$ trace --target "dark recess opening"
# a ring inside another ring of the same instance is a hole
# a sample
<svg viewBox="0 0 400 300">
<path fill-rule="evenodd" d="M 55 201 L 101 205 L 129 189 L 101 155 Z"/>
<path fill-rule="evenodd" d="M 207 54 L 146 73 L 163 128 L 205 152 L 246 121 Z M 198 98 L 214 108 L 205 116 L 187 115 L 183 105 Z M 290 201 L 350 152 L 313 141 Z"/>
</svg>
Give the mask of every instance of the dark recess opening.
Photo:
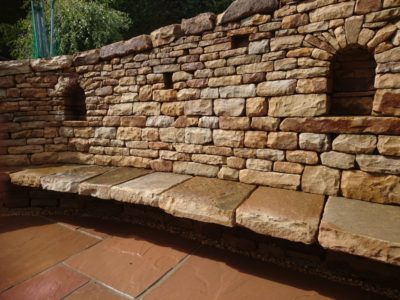
<svg viewBox="0 0 400 300">
<path fill-rule="evenodd" d="M 376 63 L 372 54 L 366 49 L 359 47 L 351 47 L 337 53 L 332 63 L 331 70 L 331 84 L 332 88 L 331 99 L 331 115 L 371 115 L 375 90 L 374 86 Z"/>
<path fill-rule="evenodd" d="M 65 94 L 65 98 L 64 102 L 65 108 L 64 107 L 65 120 L 86 120 L 86 116 L 87 112 L 86 109 L 85 94 L 84 90 L 80 87 L 78 83 L 68 87 L 68 88 Z"/>
<path fill-rule="evenodd" d="M 172 89 L 173 87 L 173 83 L 172 79 L 173 73 L 163 73 L 165 89 Z"/>
<path fill-rule="evenodd" d="M 232 49 L 235 49 L 244 47 L 248 47 L 249 45 L 249 35 L 239 35 L 235 36 L 232 36 Z"/>
</svg>

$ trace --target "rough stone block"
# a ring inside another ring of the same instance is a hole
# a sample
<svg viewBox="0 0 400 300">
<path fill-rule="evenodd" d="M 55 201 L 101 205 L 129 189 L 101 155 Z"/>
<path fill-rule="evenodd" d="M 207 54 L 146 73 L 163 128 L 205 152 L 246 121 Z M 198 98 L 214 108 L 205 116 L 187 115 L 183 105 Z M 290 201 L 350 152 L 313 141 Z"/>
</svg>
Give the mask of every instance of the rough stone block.
<svg viewBox="0 0 400 300">
<path fill-rule="evenodd" d="M 328 152 L 326 152 L 321 154 L 321 160 L 322 164 L 327 166 L 329 167 L 341 169 L 351 169 L 355 167 L 355 155 L 343 153 L 332 151 Z"/>
<path fill-rule="evenodd" d="M 279 5 L 279 1 L 275 0 L 266 1 L 246 0 L 237 0 L 233 2 L 223 14 L 220 23 L 226 23 L 242 19 L 244 18 L 258 13 L 263 14 L 267 14 L 271 13 L 276 9 L 277 9 Z"/>
<path fill-rule="evenodd" d="M 394 265 L 400 266 L 400 208 L 395 206 L 382 205 L 355 200 L 336 197 L 330 197 L 326 205 L 322 219 L 319 232 L 318 241 L 323 247 L 331 250 L 344 252 L 365 257 Z"/>
<path fill-rule="evenodd" d="M 251 184 L 261 185 L 292 190 L 297 190 L 300 185 L 300 175 L 288 174 L 279 173 L 273 172 L 264 172 L 244 169 L 239 172 L 239 178 L 241 182 Z"/>
<path fill-rule="evenodd" d="M 192 162 L 185 162 L 175 161 L 173 167 L 173 172 L 182 174 L 186 174 L 198 176 L 212 177 L 216 177 L 218 173 L 219 169 L 219 167 L 210 165 Z"/>
<path fill-rule="evenodd" d="M 377 140 L 376 136 L 372 135 L 357 135 L 345 134 L 341 134 L 335 138 L 333 142 L 333 150 L 341 152 L 359 154 L 368 154 L 373 153 L 376 148 Z"/>
<path fill-rule="evenodd" d="M 169 25 L 158 29 L 154 31 L 150 34 L 152 42 L 154 47 L 159 47 L 170 43 L 174 41 L 178 38 L 182 36 L 183 33 L 180 24 L 172 24 L 174 25 Z"/>
<path fill-rule="evenodd" d="M 212 13 L 203 13 L 189 19 L 183 19 L 181 25 L 183 32 L 187 35 L 196 35 L 202 33 L 202 32 L 212 30 L 214 27 L 216 19 L 216 15 Z"/>
<path fill-rule="evenodd" d="M 305 192 L 313 193 L 317 194 L 330 195 L 336 196 L 338 194 L 340 182 L 340 171 L 323 166 L 306 166 L 302 178 L 302 190 Z"/>
<path fill-rule="evenodd" d="M 324 197 L 322 196 L 273 188 L 259 187 L 244 203 L 240 205 L 236 211 L 236 223 L 260 234 L 267 235 L 292 241 L 310 244 L 316 241 L 320 218 L 324 205 Z"/>
<path fill-rule="evenodd" d="M 190 176 L 167 173 L 157 172 L 134 179 L 111 188 L 111 198 L 118 201 L 147 205 L 157 207 L 159 206 L 159 195 L 170 188 L 183 182 L 191 178 Z"/>
<path fill-rule="evenodd" d="M 250 185 L 216 179 L 205 178 L 199 177 L 195 177 L 175 187 L 161 195 L 160 207 L 172 215 L 196 220 L 209 223 L 214 223 L 223 225 L 233 227 L 234 223 L 235 210 L 240 203 L 253 191 L 255 187 Z"/>
<path fill-rule="evenodd" d="M 309 94 L 305 95 L 296 95 L 276 97 L 272 97 L 269 102 L 269 109 L 268 113 L 270 116 L 279 117 L 307 116 L 317 116 L 322 115 L 327 113 L 328 107 L 328 100 L 326 94 Z"/>
</svg>

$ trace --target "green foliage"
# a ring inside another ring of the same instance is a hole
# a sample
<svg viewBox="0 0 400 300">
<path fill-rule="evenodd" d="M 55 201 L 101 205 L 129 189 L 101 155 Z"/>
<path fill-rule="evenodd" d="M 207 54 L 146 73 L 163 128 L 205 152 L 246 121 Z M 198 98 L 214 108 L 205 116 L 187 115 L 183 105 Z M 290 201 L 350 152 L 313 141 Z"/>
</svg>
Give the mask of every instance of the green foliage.
<svg viewBox="0 0 400 300">
<path fill-rule="evenodd" d="M 59 0 L 56 9 L 56 26 L 60 52 L 65 54 L 74 53 L 80 51 L 99 47 L 112 42 L 123 39 L 123 32 L 129 29 L 130 20 L 126 14 L 111 8 L 107 5 L 99 2 L 80 0 Z"/>
<path fill-rule="evenodd" d="M 56 0 L 56 12 L 55 19 L 57 40 L 60 54 L 70 54 L 99 47 L 112 42 L 123 39 L 124 32 L 128 30 L 131 23 L 129 17 L 124 13 L 114 9 L 108 6 L 115 0 L 90 1 L 84 0 Z M 29 12 L 27 17 L 19 21 L 13 26 L 0 26 L 0 34 L 6 34 L 8 37 L 6 43 L 12 49 L 11 53 L 13 58 L 27 58 L 31 56 L 32 50 L 32 34 L 31 15 Z M 46 21 L 50 20 L 48 2 L 46 9 L 47 15 Z"/>
</svg>

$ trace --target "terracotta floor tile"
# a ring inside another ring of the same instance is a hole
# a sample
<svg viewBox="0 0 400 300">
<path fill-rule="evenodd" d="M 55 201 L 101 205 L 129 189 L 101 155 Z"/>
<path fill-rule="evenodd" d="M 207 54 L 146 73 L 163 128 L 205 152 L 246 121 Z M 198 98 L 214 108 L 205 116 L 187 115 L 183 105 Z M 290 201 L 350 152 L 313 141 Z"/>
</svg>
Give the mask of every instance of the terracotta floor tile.
<svg viewBox="0 0 400 300">
<path fill-rule="evenodd" d="M 89 278 L 74 271 L 64 266 L 59 265 L 46 271 L 6 291 L 0 295 L 0 300 L 24 300 L 61 299 L 76 289 L 88 282 Z"/>
<path fill-rule="evenodd" d="M 4 290 L 21 281 L 25 280 L 38 273 L 93 245 L 100 240 L 70 229 L 40 217 L 0 217 L 0 287 L 0 291 Z"/>
<path fill-rule="evenodd" d="M 191 251 L 191 246 L 187 246 L 187 243 L 166 234 L 158 236 L 158 232 L 150 231 L 144 238 L 138 237 L 113 237 L 105 240 L 88 250 L 83 252 L 67 261 L 68 265 L 116 289 L 132 296 L 137 296 L 153 283 L 165 273 L 172 268 Z"/>
<path fill-rule="evenodd" d="M 128 298 L 109 289 L 97 283 L 92 282 L 80 288 L 64 299 L 65 300 L 124 300 Z"/>
<path fill-rule="evenodd" d="M 217 300 L 257 300 L 262 299 L 268 300 L 319 299 L 347 299 L 351 300 L 362 299 L 370 299 L 367 294 L 354 288 L 340 285 L 317 278 L 292 271 L 279 268 L 275 266 L 237 256 L 219 252 L 215 255 L 216 250 L 209 249 L 198 255 L 191 256 L 180 268 L 157 287 L 142 299 L 147 300 L 181 300 L 185 299 L 196 300 L 212 299 Z"/>
</svg>

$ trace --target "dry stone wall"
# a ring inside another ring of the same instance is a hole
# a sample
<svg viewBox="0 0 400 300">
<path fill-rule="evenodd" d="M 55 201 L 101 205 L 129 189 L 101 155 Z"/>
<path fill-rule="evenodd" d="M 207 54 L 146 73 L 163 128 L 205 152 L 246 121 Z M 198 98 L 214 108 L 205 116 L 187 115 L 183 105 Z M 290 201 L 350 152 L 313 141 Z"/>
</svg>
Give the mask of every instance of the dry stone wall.
<svg viewBox="0 0 400 300">
<path fill-rule="evenodd" d="M 151 33 L 75 55 L 47 59 L 0 62 L 0 164 L 7 165 L 62 163 L 76 163 L 150 168 L 154 170 L 219 178 L 326 195 L 337 195 L 374 202 L 400 204 L 400 2 L 396 0 L 365 0 L 349 1 L 323 0 L 291 2 L 237 0 L 220 16 L 208 13 L 157 30 Z"/>
</svg>

